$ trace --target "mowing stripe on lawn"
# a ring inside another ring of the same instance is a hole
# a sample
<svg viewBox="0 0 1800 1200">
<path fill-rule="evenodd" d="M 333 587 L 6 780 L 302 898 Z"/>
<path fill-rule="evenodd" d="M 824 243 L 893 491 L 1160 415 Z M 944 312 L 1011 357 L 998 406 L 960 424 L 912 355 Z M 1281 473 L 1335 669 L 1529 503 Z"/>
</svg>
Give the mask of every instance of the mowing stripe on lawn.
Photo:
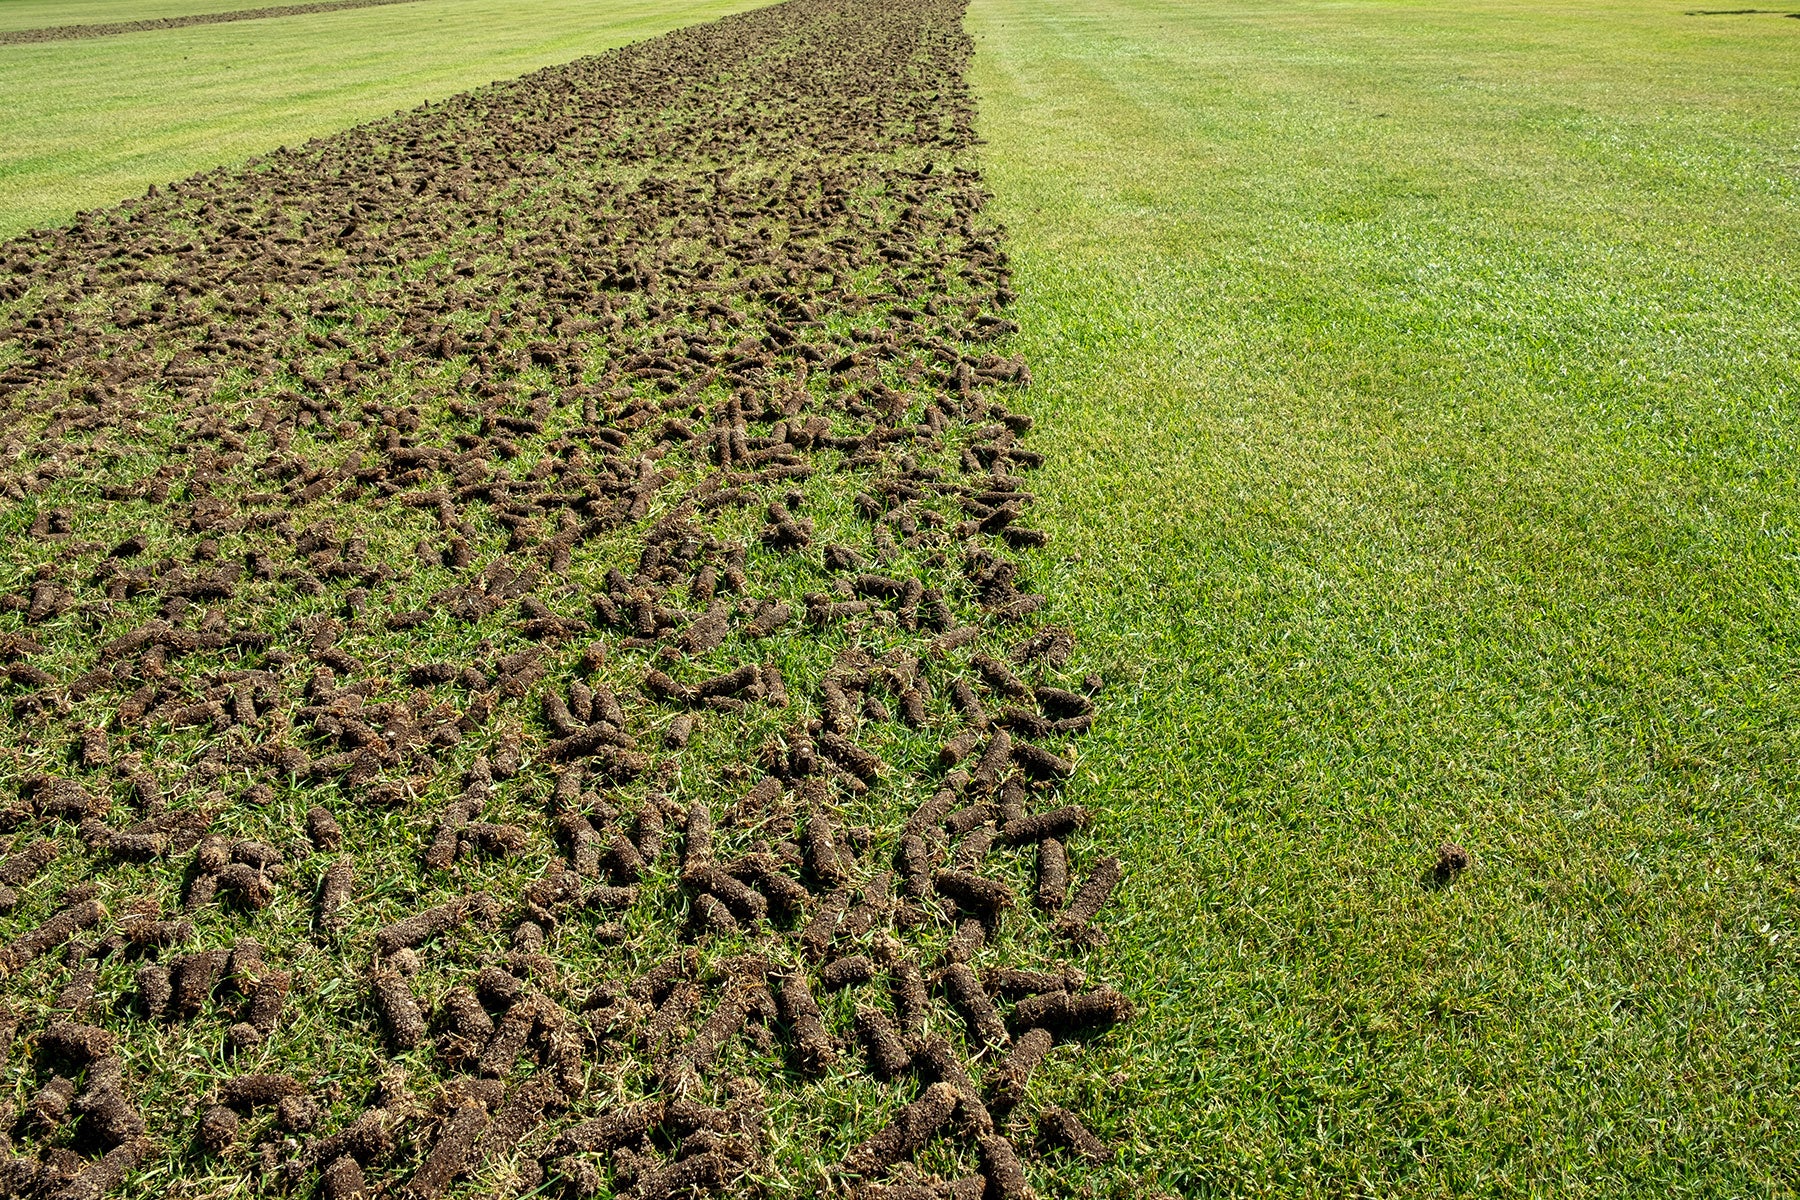
<svg viewBox="0 0 1800 1200">
<path fill-rule="evenodd" d="M 220 23 L 332 12 L 342 10 L 418 2 L 418 0 L 329 0 L 323 3 L 288 5 L 205 13 L 125 22 L 54 26 L 0 32 L 0 45 L 84 39 Z"/>
<path fill-rule="evenodd" d="M 1058 446 L 1038 479 L 1038 516 L 1056 551 L 1038 566 L 1083 648 L 1120 672 L 1073 793 L 1130 863 L 1112 948 L 1144 1015 L 1102 1052 L 1166 1181 L 1184 1196 L 1787 1195 L 1800 1171 L 1800 899 L 1790 854 L 1800 822 L 1800 453 L 1795 412 L 1800 359 L 1800 23 L 1774 17 L 1685 17 L 1677 4 L 1306 0 L 1271 5 L 1145 0 L 976 0 L 970 15 L 984 169 L 1013 254 L 1021 348 L 1036 378 L 1020 402 Z M 1475 865 L 1449 888 L 1431 870 L 1445 839 L 1468 847 Z"/>
</svg>

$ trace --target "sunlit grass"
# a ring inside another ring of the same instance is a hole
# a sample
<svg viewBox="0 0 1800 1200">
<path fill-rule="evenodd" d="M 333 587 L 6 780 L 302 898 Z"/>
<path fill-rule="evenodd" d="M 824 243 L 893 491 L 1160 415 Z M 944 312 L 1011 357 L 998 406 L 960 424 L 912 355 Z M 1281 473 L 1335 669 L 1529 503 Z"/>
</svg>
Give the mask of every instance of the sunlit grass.
<svg viewBox="0 0 1800 1200">
<path fill-rule="evenodd" d="M 1800 22 L 1773 15 L 1694 17 L 1666 5 L 1191 4 L 975 0 L 987 178 L 1009 230 L 1041 444 L 1048 587 L 1116 683 L 1083 786 L 1131 864 L 1123 928 L 1097 969 L 1137 982 L 1148 1012 L 1115 1056 L 1126 1083 L 1110 1097 L 1130 1161 L 1186 1194 L 1777 1195 L 1800 1183 L 1796 872 L 1796 394 L 1800 301 Z M 1479 864 L 1452 887 L 1436 888 L 1428 870 L 1443 839 L 1469 846 Z"/>
<path fill-rule="evenodd" d="M 640 0 L 527 0 L 424 0 L 407 4 L 36 44 L 0 45 L 0 237 L 66 221 L 76 210 L 105 206 L 210 167 L 237 162 L 283 144 L 293 145 L 444 96 L 757 5 L 746 0 L 682 0 L 668 5 Z M 60 4 L 16 0 L 0 4 L 0 29 L 134 20 L 224 9 L 267 7 L 256 0 L 213 0 Z"/>
</svg>

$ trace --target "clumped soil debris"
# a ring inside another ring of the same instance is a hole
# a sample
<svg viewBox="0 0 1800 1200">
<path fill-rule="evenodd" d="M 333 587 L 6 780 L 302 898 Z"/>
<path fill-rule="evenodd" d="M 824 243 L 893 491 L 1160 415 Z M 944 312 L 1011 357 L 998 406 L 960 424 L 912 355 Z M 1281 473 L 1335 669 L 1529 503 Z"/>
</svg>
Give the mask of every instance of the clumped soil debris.
<svg viewBox="0 0 1800 1200">
<path fill-rule="evenodd" d="M 1033 1140 L 1104 1158 L 1066 1091 L 1085 1058 L 1058 1052 L 1133 1017 L 1130 998 L 1089 978 L 1121 865 L 1093 842 L 1091 813 L 1064 800 L 1100 681 L 1071 676 L 1072 635 L 1039 621 L 1027 476 L 1054 448 L 1003 402 L 1030 374 L 995 345 L 1012 331 L 1007 260 L 976 169 L 961 0 L 794 0 L 425 106 L 0 244 L 0 784 L 0 1015 L 17 1112 L 0 1157 L 8 1194 L 94 1198 L 139 1176 L 181 1195 L 228 1180 L 292 1195 L 742 1194 L 773 1180 L 900 1194 L 1022 1196 L 1070 1187 L 1067 1156 L 1036 1165 Z M 808 1113 L 853 1074 L 882 1101 L 850 1121 Z"/>
</svg>

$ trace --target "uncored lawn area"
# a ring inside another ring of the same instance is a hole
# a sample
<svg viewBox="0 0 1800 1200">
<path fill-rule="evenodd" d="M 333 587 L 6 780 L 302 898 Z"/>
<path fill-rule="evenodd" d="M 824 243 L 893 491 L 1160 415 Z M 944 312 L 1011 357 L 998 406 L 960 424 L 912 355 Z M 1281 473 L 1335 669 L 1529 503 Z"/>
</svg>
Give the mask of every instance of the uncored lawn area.
<svg viewBox="0 0 1800 1200">
<path fill-rule="evenodd" d="M 1800 22 L 1772 15 L 1686 16 L 1675 3 L 1205 2 L 974 0 L 986 168 L 1010 234 L 1044 468 L 1038 516 L 1054 536 L 1039 576 L 1115 683 L 1079 789 L 1129 863 L 1115 943 L 1093 966 L 1133 987 L 1148 1010 L 1115 1051 L 1134 1164 L 1185 1195 L 1774 1195 L 1800 1188 L 1799 672 Z M 1444 838 L 1470 847 L 1480 864 L 1452 887 L 1430 887 L 1429 869 Z"/>
<path fill-rule="evenodd" d="M 332 132 L 433 99 L 758 5 L 752 0 L 421 0 L 415 3 L 36 44 L 0 45 L 0 238 L 68 220 L 77 210 L 109 205 L 190 174 Z M 300 0 L 151 0 L 144 4 L 113 0 L 63 5 L 17 0 L 0 5 L 0 28 L 127 21 L 292 2 Z"/>
</svg>

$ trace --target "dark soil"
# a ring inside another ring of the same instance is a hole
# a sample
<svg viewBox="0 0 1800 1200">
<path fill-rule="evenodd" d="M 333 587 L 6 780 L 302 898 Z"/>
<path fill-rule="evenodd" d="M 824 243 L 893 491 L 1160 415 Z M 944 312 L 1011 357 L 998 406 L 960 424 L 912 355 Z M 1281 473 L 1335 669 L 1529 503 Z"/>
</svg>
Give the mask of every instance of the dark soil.
<svg viewBox="0 0 1800 1200">
<path fill-rule="evenodd" d="M 1074 1113 L 1057 1106 L 1046 1107 L 1039 1121 L 1040 1136 L 1048 1145 L 1064 1148 L 1089 1161 L 1102 1162 L 1111 1156 L 1105 1144 L 1084 1125 Z"/>
<path fill-rule="evenodd" d="M 995 345 L 1010 332 L 1007 261 L 976 170 L 960 0 L 793 0 L 426 106 L 0 245 L 0 924 L 0 978 L 21 1116 L 0 1171 L 19 1194 L 98 1195 L 141 1172 L 160 1189 L 350 1195 L 742 1193 L 760 1179 L 813 1190 L 832 1172 L 940 1194 L 1030 1195 L 1015 1147 L 1043 1090 L 1079 1071 L 1034 1071 L 1060 1042 L 1105 1036 L 1134 1006 L 1061 961 L 1071 940 L 1091 958 L 1121 866 L 1092 843 L 1092 814 L 1062 798 L 1094 709 L 1066 628 L 1039 625 L 1026 475 L 1043 457 L 1002 397 L 1030 375 Z M 852 1119 L 836 1097 L 853 1073 L 884 1099 Z"/>
<path fill-rule="evenodd" d="M 1440 845 L 1432 872 L 1434 880 L 1440 884 L 1451 882 L 1469 868 L 1473 863 L 1473 857 L 1468 850 L 1456 843 L 1447 841 Z"/>
</svg>

